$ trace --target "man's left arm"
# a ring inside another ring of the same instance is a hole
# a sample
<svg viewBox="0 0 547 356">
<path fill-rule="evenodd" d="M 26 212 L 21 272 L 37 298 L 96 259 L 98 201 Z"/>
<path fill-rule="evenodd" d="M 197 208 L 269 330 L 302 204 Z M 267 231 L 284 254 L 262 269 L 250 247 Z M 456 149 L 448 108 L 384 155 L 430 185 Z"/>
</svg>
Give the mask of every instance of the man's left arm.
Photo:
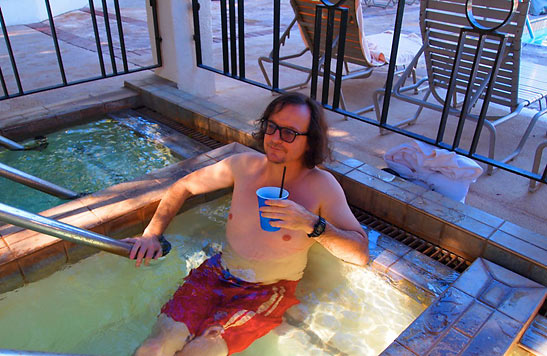
<svg viewBox="0 0 547 356">
<path fill-rule="evenodd" d="M 363 266 L 367 264 L 369 260 L 368 237 L 366 233 L 351 211 L 349 207 L 343 190 L 337 181 L 329 173 L 328 186 L 321 191 L 328 192 L 325 196 L 321 203 L 319 216 L 313 215 L 312 223 L 305 232 L 309 234 L 313 232 L 314 226 L 317 222 L 320 216 L 324 219 L 326 223 L 324 232 L 314 239 L 335 256 L 347 262 Z"/>
</svg>

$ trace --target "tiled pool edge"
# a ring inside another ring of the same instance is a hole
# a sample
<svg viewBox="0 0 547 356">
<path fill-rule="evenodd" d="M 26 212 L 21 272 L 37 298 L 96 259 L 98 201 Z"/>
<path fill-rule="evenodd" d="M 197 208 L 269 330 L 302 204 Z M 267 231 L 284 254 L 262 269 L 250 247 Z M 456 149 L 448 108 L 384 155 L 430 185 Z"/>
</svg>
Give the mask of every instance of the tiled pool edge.
<svg viewBox="0 0 547 356">
<path fill-rule="evenodd" d="M 411 183 L 354 159 L 341 159 L 324 166 L 335 175 L 342 185 L 350 203 L 388 222 L 470 260 L 482 257 L 547 286 L 547 252 L 545 244 L 546 237 L 509 222 L 473 207 L 452 200 L 437 193 Z M 229 119 L 239 114 L 176 89 L 173 83 L 155 76 L 144 79 L 126 82 L 126 86 L 139 92 L 144 105 L 174 120 L 200 131 L 218 140 L 240 143 L 247 146 L 256 148 L 256 144 L 251 134 L 253 127 Z"/>
<path fill-rule="evenodd" d="M 391 222 L 415 223 L 410 226 L 401 227 L 472 260 L 475 247 L 479 247 L 483 255 L 488 246 L 486 240 L 497 233 L 495 240 L 503 244 L 512 239 L 523 241 L 525 246 L 537 244 L 539 236 L 484 212 L 449 200 L 433 192 L 429 192 L 355 160 L 340 160 L 326 166 L 341 182 L 351 203 Z M 236 114 L 215 106 L 210 107 L 203 101 L 174 89 L 170 83 L 154 78 L 141 85 L 147 86 L 146 90 L 139 89 L 140 94 L 131 94 L 123 109 L 142 103 L 164 114 L 170 110 L 175 115 L 171 117 L 214 137 L 240 142 L 250 146 L 255 145 L 249 127 L 232 127 L 229 118 Z M 422 273 L 429 268 L 419 263 L 409 268 L 404 260 L 412 257 L 411 251 L 401 252 L 406 246 L 388 238 L 384 240 L 379 238 L 377 242 L 378 248 L 370 247 L 373 258 L 373 267 L 385 273 L 397 282 L 419 289 L 426 298 L 434 298 L 436 294 L 431 291 L 428 277 L 416 282 L 416 276 L 409 275 L 414 267 Z M 65 263 L 89 254 L 86 249 L 64 243 L 60 246 L 50 243 L 47 236 L 43 236 L 44 246 L 52 246 L 49 252 L 30 254 L 24 262 L 28 265 L 36 264 L 35 269 L 52 272 Z M 146 223 L 145 214 L 152 214 L 156 206 L 152 203 L 147 209 L 143 206 L 139 212 L 115 216 L 110 228 L 99 225 L 93 230 L 106 234 L 107 228 L 113 233 L 131 225 L 132 219 L 142 226 Z M 516 265 L 509 268 L 517 271 L 521 269 L 533 273 L 540 272 L 539 279 L 545 280 L 545 266 L 538 266 L 529 261 L 526 255 L 522 256 L 502 246 L 498 257 Z M 4 241 L 0 238 L 0 277 L 9 272 L 22 274 L 22 268 L 16 264 L 6 264 L 5 250 L 10 252 Z M 208 153 L 219 160 L 229 147 Z M 96 214 L 108 217 L 108 210 L 97 205 Z M 86 220 L 77 213 L 65 216 L 68 220 Z M 439 284 L 446 290 L 454 280 L 450 278 Z M 396 342 L 393 347 L 401 347 L 410 355 L 409 350 Z M 389 249 L 382 245 L 393 242 L 397 243 Z M 455 235 L 451 240 L 446 238 L 447 231 Z M 454 248 L 442 245 L 453 240 Z M 72 210 L 90 209 L 75 205 Z M 450 331 L 438 334 L 443 336 L 455 334 Z M 30 234 L 26 237 L 38 240 L 37 236 Z M 0 279 L 0 287 L 4 286 L 5 280 Z M 408 275 L 400 277 L 398 271 Z M 69 214 L 67 210 L 58 214 Z M 200 199 L 196 204 L 206 200 Z M 133 199 L 140 200 L 138 195 Z M 131 101 L 135 104 L 127 105 Z M 493 254 L 494 250 L 487 253 Z"/>
<path fill-rule="evenodd" d="M 327 169 L 333 173 L 341 183 L 350 203 L 405 230 L 470 260 L 480 261 L 489 260 L 508 269 L 538 282 L 543 286 L 547 285 L 547 252 L 544 245 L 545 237 L 480 210 L 452 200 L 353 159 L 342 159 L 326 165 Z M 238 114 L 178 90 L 169 82 L 157 77 L 150 78 L 125 84 L 141 93 L 145 104 L 152 109 L 170 118 L 220 140 L 236 141 L 250 147 L 257 147 L 251 133 L 253 129 L 250 125 L 236 126 L 242 124 L 236 120 L 229 120 Z M 462 354 L 482 354 L 503 355 L 518 341 L 539 309 L 545 297 L 545 288 L 542 288 L 543 297 L 536 299 L 536 307 L 525 323 L 520 324 L 514 337 L 499 342 L 494 353 L 489 343 L 474 341 L 493 337 L 488 332 L 488 324 L 499 325 L 490 319 L 482 320 L 482 330 L 467 340 L 441 339 L 437 337 L 431 337 L 432 348 L 428 350 L 440 355 L 458 345 L 466 348 Z M 386 355 L 416 355 L 396 341 L 386 351 Z M 420 324 L 413 323 L 408 329 L 410 333 L 420 331 Z M 387 250 L 387 263 L 397 264 Z M 436 313 L 432 312 L 427 320 L 435 324 Z M 435 303 L 444 303 L 442 297 Z M 436 336 L 446 336 L 445 332 Z"/>
<path fill-rule="evenodd" d="M 519 341 L 543 303 L 547 294 L 547 288 L 541 285 L 482 258 L 478 258 L 449 288 L 404 331 L 396 339 L 381 355 L 386 356 L 453 355 L 505 355 L 508 350 Z"/>
<path fill-rule="evenodd" d="M 194 170 L 222 159 L 233 154 L 251 149 L 237 143 L 233 143 L 201 155 L 169 166 L 129 182 L 120 184 L 49 210 L 41 214 L 59 219 L 64 222 L 112 236 L 137 226 L 137 232 L 142 230 L 151 217 L 162 195 L 172 182 Z M 442 351 L 446 334 L 445 330 L 424 333 L 423 323 L 438 323 L 436 308 L 449 302 L 455 287 L 473 294 L 476 289 L 474 266 L 483 260 L 479 259 L 462 276 L 445 266 L 411 249 L 402 243 L 380 234 L 376 235 L 370 232 L 371 264 L 373 268 L 387 275 L 403 290 L 412 290 L 420 301 L 427 304 L 433 299 L 437 299 L 384 353 L 389 356 L 393 350 L 398 355 L 402 355 L 400 348 L 412 356 L 406 334 L 417 334 Z M 44 235 L 6 225 L 0 228 L 0 233 L 7 250 L 0 249 L 0 286 L 4 288 L 9 285 L 13 289 L 19 286 L 13 283 L 19 273 L 19 284 L 41 278 L 52 273 L 64 264 L 73 262 L 90 254 L 89 248 L 81 247 Z M 508 275 L 519 283 L 537 290 L 534 301 L 528 295 L 520 293 L 517 298 L 520 306 L 523 297 L 530 306 L 526 312 L 534 314 L 541 304 L 537 299 L 544 300 L 546 292 L 545 288 L 501 267 L 485 261 L 493 269 L 504 276 Z M 509 304 L 499 300 L 499 294 L 487 285 L 482 289 L 487 291 L 476 297 L 491 304 L 497 297 L 500 308 Z M 227 191 L 223 191 L 194 198 L 184 205 L 185 209 L 223 195 Z M 482 342 L 474 342 L 485 335 L 482 331 L 467 338 L 468 343 L 480 351 L 485 350 Z M 520 336 L 529 322 L 528 316 L 512 311 L 519 320 L 527 320 L 514 328 Z M 455 321 L 446 325 L 442 323 L 442 328 L 453 327 Z M 507 277 L 497 278 L 507 284 Z M 490 318 L 482 321 L 486 325 Z M 517 338 L 509 340 L 511 345 Z M 469 278 L 473 283 L 469 287 Z"/>
<path fill-rule="evenodd" d="M 62 222 L 113 237 L 142 232 L 145 226 L 151 218 L 164 193 L 174 181 L 193 171 L 222 159 L 220 153 L 216 150 L 177 163 L 140 177 L 130 182 L 122 183 L 44 211 L 41 215 L 53 218 Z M 81 246 L 46 235 L 10 225 L 2 225 L 0 229 L 0 293 L 12 290 L 51 274 L 66 264 L 75 262 L 98 251 L 89 247 Z M 186 210 L 196 205 L 220 197 L 231 190 L 223 190 L 189 199 L 181 211 Z"/>
<path fill-rule="evenodd" d="M 238 143 L 233 143 L 155 171 L 130 182 L 122 183 L 42 212 L 39 214 L 79 227 L 97 232 L 112 237 L 141 233 L 152 216 L 163 194 L 174 181 L 193 171 L 236 153 L 253 150 Z M 0 229 L 0 293 L 20 287 L 25 283 L 35 281 L 52 273 L 67 263 L 73 263 L 98 251 L 89 247 L 81 246 L 39 233 L 9 225 L 2 225 Z M 454 282 L 460 274 L 447 267 L 414 251 L 407 246 L 387 236 L 376 233 L 370 233 L 370 249 L 373 267 L 396 284 L 399 289 L 406 291 L 413 295 L 423 304 L 427 305 Z M 229 190 L 217 192 L 192 198 L 185 203 L 183 210 L 226 194 Z"/>
<path fill-rule="evenodd" d="M 0 116 L 0 135 L 4 136 L 16 141 L 56 131 L 61 128 L 82 123 L 93 121 L 111 112 L 142 106 L 140 95 L 134 91 L 126 88 L 122 88 L 116 91 L 97 96 L 92 96 L 75 100 L 68 100 L 63 102 L 8 114 Z"/>
</svg>

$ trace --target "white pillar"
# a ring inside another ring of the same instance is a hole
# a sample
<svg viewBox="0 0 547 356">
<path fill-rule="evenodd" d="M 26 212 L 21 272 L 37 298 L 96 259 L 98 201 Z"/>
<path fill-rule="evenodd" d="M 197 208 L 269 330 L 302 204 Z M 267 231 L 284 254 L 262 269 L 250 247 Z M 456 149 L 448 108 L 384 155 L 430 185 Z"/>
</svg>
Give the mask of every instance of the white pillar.
<svg viewBox="0 0 547 356">
<path fill-rule="evenodd" d="M 214 73 L 197 67 L 195 48 L 191 0 L 152 0 L 156 2 L 157 6 L 159 33 L 162 39 L 161 43 L 162 67 L 155 70 L 156 74 L 176 83 L 179 89 L 192 94 L 207 97 L 214 95 L 215 91 Z M 209 0 L 200 0 L 200 28 L 202 55 L 203 59 L 212 58 L 211 4 Z M 156 55 L 153 19 L 149 0 L 147 0 L 147 19 L 154 60 L 157 61 Z"/>
</svg>

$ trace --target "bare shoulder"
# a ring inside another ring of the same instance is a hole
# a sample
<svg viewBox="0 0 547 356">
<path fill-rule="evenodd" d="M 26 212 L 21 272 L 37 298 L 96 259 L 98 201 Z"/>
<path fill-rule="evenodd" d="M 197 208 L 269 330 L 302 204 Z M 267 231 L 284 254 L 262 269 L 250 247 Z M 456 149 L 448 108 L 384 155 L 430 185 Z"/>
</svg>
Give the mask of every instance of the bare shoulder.
<svg viewBox="0 0 547 356">
<path fill-rule="evenodd" d="M 342 193 L 342 189 L 339 183 L 333 175 L 329 172 L 323 169 L 315 167 L 310 173 L 309 177 L 311 181 L 314 185 L 314 188 L 329 189 L 334 189 L 338 190 Z"/>
<path fill-rule="evenodd" d="M 237 172 L 248 171 L 254 167 L 258 167 L 260 165 L 264 163 L 264 155 L 258 152 L 245 152 L 243 153 L 239 153 L 231 156 L 225 159 L 226 163 L 230 166 L 235 175 Z"/>
</svg>

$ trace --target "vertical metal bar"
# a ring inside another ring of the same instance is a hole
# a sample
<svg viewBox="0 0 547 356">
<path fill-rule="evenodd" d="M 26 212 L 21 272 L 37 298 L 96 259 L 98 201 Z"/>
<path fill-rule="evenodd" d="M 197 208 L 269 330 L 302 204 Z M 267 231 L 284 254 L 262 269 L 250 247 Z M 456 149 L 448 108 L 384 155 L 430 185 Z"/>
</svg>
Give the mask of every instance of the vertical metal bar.
<svg viewBox="0 0 547 356">
<path fill-rule="evenodd" d="M 159 31 L 159 27 L 157 9 L 157 5 L 156 0 L 150 0 L 150 4 L 152 11 L 153 24 L 156 48 L 156 55 L 158 62 L 158 66 L 162 66 L 161 38 Z"/>
<path fill-rule="evenodd" d="M 337 109 L 339 107 L 341 88 L 342 77 L 342 73 L 344 61 L 344 57 L 346 37 L 347 23 L 348 16 L 348 12 L 347 8 L 340 8 L 341 13 L 340 24 L 340 28 L 338 38 L 338 44 L 337 65 L 335 81 L 334 93 L 333 104 L 333 109 Z"/>
<path fill-rule="evenodd" d="M 237 76 L 237 40 L 236 27 L 235 4 L 235 0 L 229 0 L 229 16 L 230 38 L 230 45 L 231 63 L 232 75 Z"/>
<path fill-rule="evenodd" d="M 501 58 L 504 57 L 505 49 L 506 49 L 507 39 L 504 34 L 498 34 L 500 37 L 500 42 L 498 48 L 498 54 L 495 59 L 494 65 L 492 69 L 492 73 L 489 81 L 488 86 L 483 102 L 477 123 L 475 131 L 471 145 L 469 155 L 472 155 L 476 150 L 480 136 L 482 128 L 483 127 L 490 100 L 491 95 L 493 91 L 495 82 L 499 69 L 501 65 Z"/>
<path fill-rule="evenodd" d="M 103 11 L 103 15 L 105 24 L 105 28 L 107 36 L 107 40 L 109 49 L 112 68 L 114 74 L 117 74 L 115 55 L 112 40 L 112 35 L 111 33 L 109 20 L 108 11 L 106 0 L 102 0 Z"/>
<path fill-rule="evenodd" d="M 56 33 L 53 17 L 51 9 L 49 0 L 45 0 L 48 17 L 53 40 L 57 57 L 58 64 L 62 79 L 63 84 L 67 86 L 67 81 L 63 63 L 62 59 L 59 45 Z"/>
<path fill-rule="evenodd" d="M 193 19 L 194 27 L 194 37 L 196 56 L 196 61 L 198 66 L 202 65 L 202 56 L 201 43 L 200 28 L 199 15 L 200 5 L 198 0 L 192 0 Z"/>
<path fill-rule="evenodd" d="M 104 63 L 100 41 L 100 35 L 98 29 L 97 21 L 96 16 L 93 0 L 89 0 L 90 13 L 94 32 L 96 45 L 101 72 L 102 77 L 106 77 L 106 73 Z"/>
<path fill-rule="evenodd" d="M 440 122 L 436 140 L 436 144 L 439 144 L 443 139 L 446 126 L 447 119 L 450 107 L 450 101 L 456 85 L 457 78 L 457 74 L 460 63 L 463 50 L 463 44 L 465 40 L 464 35 L 466 30 L 462 28 L 460 31 L 459 39 L 454 58 L 451 75 L 447 91 Z"/>
<path fill-rule="evenodd" d="M 226 0 L 221 0 L 221 16 L 222 38 L 223 61 L 223 69 L 224 73 L 229 73 L 229 63 L 228 42 L 228 38 L 227 13 Z"/>
<path fill-rule="evenodd" d="M 470 104 L 473 93 L 478 70 L 480 65 L 480 61 L 482 54 L 484 43 L 486 36 L 480 32 L 479 37 L 476 49 L 466 90 L 463 105 L 460 112 L 458 123 L 453 142 L 452 149 L 453 150 L 459 146 L 459 145 L 465 122 L 469 109 Z M 481 95 L 478 92 L 477 95 Z M 477 91 L 481 90 L 479 88 Z"/>
<path fill-rule="evenodd" d="M 391 59 L 389 64 L 387 78 L 386 77 L 385 93 L 380 122 L 380 126 L 384 126 L 386 125 L 389 108 L 396 64 L 396 61 L 402 25 L 405 4 L 405 0 L 399 0 L 397 4 L 397 9 L 394 29 L 392 45 L 390 57 Z"/>
<path fill-rule="evenodd" d="M 5 42 L 12 68 L 18 89 L 19 94 L 23 95 L 23 90 L 22 85 L 14 56 L 6 26 L 3 16 L 1 6 L 0 9 L 0 21 Z M 6 94 L 7 96 L 7 91 Z"/>
<path fill-rule="evenodd" d="M 311 88 L 310 97 L 315 100 L 316 99 L 318 78 L 319 67 L 320 45 L 321 31 L 322 17 L 321 19 L 324 6 L 320 5 L 316 5 L 315 21 L 313 47 L 312 69 Z"/>
<path fill-rule="evenodd" d="M 323 67 L 324 68 L 323 73 L 322 96 L 321 104 L 325 105 L 328 104 L 329 89 L 330 77 L 330 70 L 332 54 L 332 48 L 334 32 L 334 20 L 335 10 L 334 6 L 332 6 L 327 8 L 327 29 L 325 43 L 325 59 Z"/>
<path fill-rule="evenodd" d="M 3 74 L 0 66 L 0 81 L 4 95 L 3 97 L 8 97 L 9 95 L 8 91 Z"/>
<path fill-rule="evenodd" d="M 279 89 L 279 65 L 280 43 L 279 39 L 280 35 L 280 0 L 274 0 L 274 7 L 273 30 L 274 30 L 273 37 L 273 57 L 272 80 L 272 89 L 276 90 Z"/>
<path fill-rule="evenodd" d="M 121 49 L 124 72 L 128 72 L 128 64 L 127 60 L 125 44 L 122 25 L 121 14 L 119 4 L 119 0 L 114 0 L 116 19 L 120 44 Z"/>
<path fill-rule="evenodd" d="M 244 28 L 244 0 L 238 0 L 238 29 L 239 51 L 239 76 L 243 79 L 245 76 L 245 42 L 244 33 L 245 35 Z"/>
</svg>

